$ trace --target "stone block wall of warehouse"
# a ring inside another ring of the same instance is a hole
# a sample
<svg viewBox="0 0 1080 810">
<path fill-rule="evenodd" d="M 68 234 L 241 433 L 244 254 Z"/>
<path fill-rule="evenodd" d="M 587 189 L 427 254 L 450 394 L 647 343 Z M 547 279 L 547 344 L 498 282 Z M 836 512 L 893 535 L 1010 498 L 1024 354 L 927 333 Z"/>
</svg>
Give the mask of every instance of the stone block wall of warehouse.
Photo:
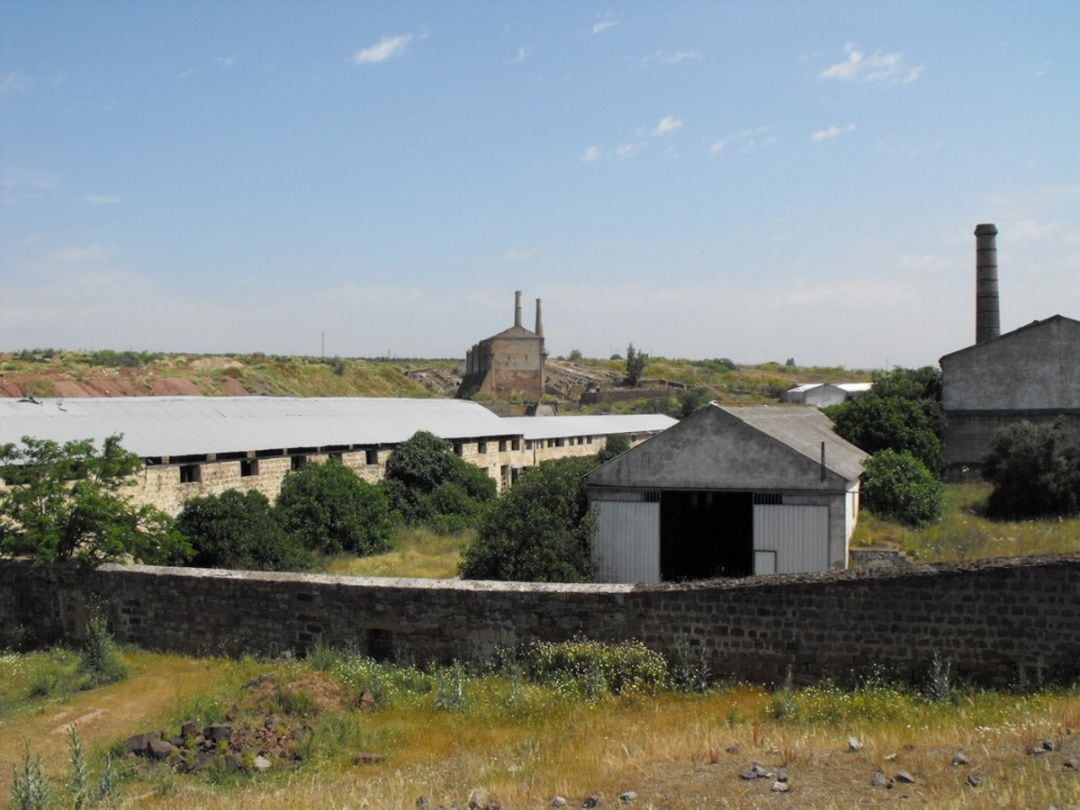
<svg viewBox="0 0 1080 810">
<path fill-rule="evenodd" d="M 105 614 L 118 640 L 150 648 L 199 654 L 300 654 L 320 643 L 382 658 L 412 661 L 487 660 L 501 647 L 584 636 L 601 640 L 639 639 L 674 660 L 687 649 L 701 648 L 714 676 L 777 683 L 790 668 L 797 683 L 828 676 L 844 680 L 875 665 L 888 674 L 917 680 L 924 677 L 935 654 L 950 661 L 956 677 L 992 686 L 1041 679 L 1071 682 L 1080 676 L 1080 554 L 874 570 L 841 571 L 665 585 L 570 585 L 360 578 L 111 565 L 96 568 L 0 561 L 0 632 L 8 637 L 20 627 L 40 638 L 78 640 L 92 610 Z"/>
</svg>

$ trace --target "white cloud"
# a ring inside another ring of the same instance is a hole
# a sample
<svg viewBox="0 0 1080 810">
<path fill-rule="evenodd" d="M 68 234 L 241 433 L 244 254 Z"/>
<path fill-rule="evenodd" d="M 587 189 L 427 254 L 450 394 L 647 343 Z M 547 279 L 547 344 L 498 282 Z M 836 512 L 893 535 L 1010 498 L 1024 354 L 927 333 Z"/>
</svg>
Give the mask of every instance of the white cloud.
<svg viewBox="0 0 1080 810">
<path fill-rule="evenodd" d="M 528 260 L 535 257 L 538 253 L 538 248 L 530 245 L 525 247 L 516 247 L 507 249 L 503 255 L 504 261 L 511 262 L 519 262 Z"/>
<path fill-rule="evenodd" d="M 37 190 L 48 190 L 58 187 L 58 179 L 52 174 L 39 174 L 18 169 L 0 172 L 0 187 L 9 188 L 29 188 Z"/>
<path fill-rule="evenodd" d="M 219 56 L 215 59 L 221 66 L 227 69 L 234 65 L 237 59 L 237 56 Z"/>
<path fill-rule="evenodd" d="M 524 47 L 520 47 L 514 57 L 509 62 L 509 64 L 515 64 L 523 62 L 531 58 L 532 52 L 530 48 Z"/>
<path fill-rule="evenodd" d="M 612 19 L 604 19 L 593 24 L 590 32 L 594 35 L 600 34 L 614 28 L 619 25 L 619 21 Z"/>
<path fill-rule="evenodd" d="M 589 162 L 598 160 L 603 156 L 603 152 L 601 148 L 596 146 L 588 146 L 580 158 L 580 160 L 584 162 Z"/>
<path fill-rule="evenodd" d="M 702 54 L 695 50 L 669 52 L 658 51 L 645 59 L 649 62 L 655 62 L 661 64 L 676 64 L 686 61 L 697 61 L 703 58 Z"/>
<path fill-rule="evenodd" d="M 94 243 L 89 245 L 79 246 L 66 246 L 54 249 L 45 256 L 45 262 L 68 263 L 88 263 L 105 261 L 111 259 L 115 254 L 115 250 L 110 246 Z"/>
<path fill-rule="evenodd" d="M 82 201 L 87 204 L 96 206 L 117 204 L 121 202 L 120 198 L 112 195 L 102 194 L 89 194 L 83 196 Z"/>
<path fill-rule="evenodd" d="M 1014 223 L 1011 227 L 1002 230 L 1007 234 L 1009 239 L 1018 241 L 1023 240 L 1037 240 L 1053 234 L 1060 229 L 1060 225 L 1057 221 L 1047 222 L 1041 222 L 1029 219 L 1023 219 Z"/>
<path fill-rule="evenodd" d="M 369 64 L 380 63 L 396 56 L 403 54 L 412 40 L 413 35 L 397 35 L 386 37 L 372 45 L 356 52 L 353 57 L 353 61 L 357 64 Z"/>
<path fill-rule="evenodd" d="M 683 124 L 683 120 L 675 116 L 665 116 L 659 122 L 652 135 L 657 136 L 669 134 L 680 128 Z"/>
<path fill-rule="evenodd" d="M 819 142 L 832 139 L 844 134 L 850 133 L 856 129 L 855 123 L 848 123 L 840 126 L 835 125 L 831 126 L 826 129 L 813 132 L 810 136 L 811 141 Z"/>
<path fill-rule="evenodd" d="M 183 80 L 195 75 L 200 72 L 201 68 L 191 68 L 184 71 L 177 75 L 177 80 Z"/>
<path fill-rule="evenodd" d="M 876 82 L 892 84 L 913 82 L 919 78 L 923 70 L 922 66 L 907 67 L 904 63 L 904 56 L 900 53 L 883 53 L 876 51 L 868 56 L 851 43 L 845 46 L 846 59 L 827 68 L 819 74 L 819 79 L 833 79 L 871 83 Z"/>
<path fill-rule="evenodd" d="M 631 156 L 637 151 L 638 147 L 636 144 L 630 143 L 619 145 L 614 151 L 614 153 L 617 157 L 625 159 Z"/>
<path fill-rule="evenodd" d="M 709 154 L 714 156 L 722 152 L 727 147 L 728 143 L 725 139 L 717 139 L 709 146 Z"/>
<path fill-rule="evenodd" d="M 0 75 L 0 98 L 21 94 L 29 91 L 34 85 L 35 81 L 18 70 L 14 70 Z"/>
</svg>

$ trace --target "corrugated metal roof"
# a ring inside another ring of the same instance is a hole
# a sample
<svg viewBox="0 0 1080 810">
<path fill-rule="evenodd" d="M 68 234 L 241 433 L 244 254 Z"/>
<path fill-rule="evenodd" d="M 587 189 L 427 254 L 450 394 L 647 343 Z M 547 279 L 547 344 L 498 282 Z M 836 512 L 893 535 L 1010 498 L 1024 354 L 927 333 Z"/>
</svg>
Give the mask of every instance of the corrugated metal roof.
<svg viewBox="0 0 1080 810">
<path fill-rule="evenodd" d="M 617 434 L 658 432 L 677 424 L 677 420 L 663 414 L 616 414 L 612 415 L 584 415 L 517 417 L 505 417 L 501 420 L 508 425 L 510 432 L 521 434 L 527 440 L 579 436 L 595 436 Z"/>
<path fill-rule="evenodd" d="M 871 390 L 873 383 L 861 382 L 859 383 L 843 383 L 835 384 L 835 387 L 839 388 L 849 393 L 853 393 L 866 392 Z"/>
<path fill-rule="evenodd" d="M 110 435 L 123 434 L 123 447 L 141 457 L 197 455 L 301 447 L 394 444 L 405 441 L 417 431 L 425 430 L 447 439 L 458 439 L 519 435 L 516 430 L 482 406 L 468 400 L 380 398 L 182 397 L 120 397 L 104 398 L 46 399 L 37 401 L 0 399 L 0 443 L 16 442 L 24 435 L 61 442 L 91 438 L 99 442 Z"/>
<path fill-rule="evenodd" d="M 869 455 L 835 433 L 830 420 L 816 408 L 808 406 L 743 406 L 727 407 L 714 405 L 729 414 L 813 460 L 820 460 L 822 441 L 826 446 L 825 466 L 851 481 L 858 479 L 862 472 L 862 463 Z"/>
</svg>

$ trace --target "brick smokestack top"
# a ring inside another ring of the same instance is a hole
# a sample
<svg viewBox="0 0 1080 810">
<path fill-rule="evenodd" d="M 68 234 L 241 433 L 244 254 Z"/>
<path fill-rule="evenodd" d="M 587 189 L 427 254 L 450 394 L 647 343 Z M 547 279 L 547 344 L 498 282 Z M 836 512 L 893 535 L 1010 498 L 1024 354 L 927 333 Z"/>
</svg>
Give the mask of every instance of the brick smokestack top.
<svg viewBox="0 0 1080 810">
<path fill-rule="evenodd" d="M 543 336 L 543 331 L 542 310 L 541 299 L 537 297 L 536 301 L 535 330 L 535 334 L 541 337 Z"/>
<path fill-rule="evenodd" d="M 514 324 L 517 328 L 522 326 L 522 305 L 521 301 L 522 291 L 515 291 L 515 317 Z"/>
<path fill-rule="evenodd" d="M 979 224 L 974 231 L 976 238 L 976 345 L 1000 336 L 999 294 L 998 283 L 996 237 L 998 230 L 994 224 Z"/>
</svg>

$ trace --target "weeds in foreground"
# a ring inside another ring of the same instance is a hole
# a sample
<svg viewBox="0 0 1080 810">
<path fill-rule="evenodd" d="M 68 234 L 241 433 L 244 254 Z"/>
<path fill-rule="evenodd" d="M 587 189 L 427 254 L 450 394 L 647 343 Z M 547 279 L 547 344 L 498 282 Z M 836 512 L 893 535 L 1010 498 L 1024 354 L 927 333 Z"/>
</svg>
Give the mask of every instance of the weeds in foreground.
<svg viewBox="0 0 1080 810">
<path fill-rule="evenodd" d="M 48 805 L 51 793 L 48 777 L 42 764 L 40 756 L 32 755 L 28 740 L 24 740 L 21 772 L 17 769 L 13 771 L 11 807 L 20 810 L 40 810 Z"/>
<path fill-rule="evenodd" d="M 105 685 L 125 679 L 128 675 L 128 670 L 119 657 L 106 619 L 100 615 L 94 615 L 87 621 L 86 630 L 87 636 L 84 644 L 80 670 L 87 678 L 86 688 Z"/>
</svg>

